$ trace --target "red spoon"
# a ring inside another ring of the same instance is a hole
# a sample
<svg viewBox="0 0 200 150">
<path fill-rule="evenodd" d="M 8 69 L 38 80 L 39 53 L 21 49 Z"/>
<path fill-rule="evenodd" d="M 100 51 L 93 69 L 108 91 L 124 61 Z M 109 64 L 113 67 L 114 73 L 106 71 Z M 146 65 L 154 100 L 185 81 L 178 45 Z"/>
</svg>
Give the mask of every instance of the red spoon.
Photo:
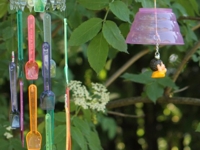
<svg viewBox="0 0 200 150">
<path fill-rule="evenodd" d="M 33 15 L 29 15 L 28 18 L 28 44 L 29 56 L 29 60 L 25 65 L 25 69 L 26 79 L 29 80 L 34 80 L 38 79 L 38 75 L 39 69 L 38 65 L 35 61 L 35 19 Z"/>
</svg>

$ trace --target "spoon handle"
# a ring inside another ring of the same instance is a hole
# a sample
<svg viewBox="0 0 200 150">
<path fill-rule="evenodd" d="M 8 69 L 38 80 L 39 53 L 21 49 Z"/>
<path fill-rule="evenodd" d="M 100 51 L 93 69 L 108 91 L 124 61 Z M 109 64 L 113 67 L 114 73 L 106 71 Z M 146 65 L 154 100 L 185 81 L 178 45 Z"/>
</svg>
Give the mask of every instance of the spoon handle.
<svg viewBox="0 0 200 150">
<path fill-rule="evenodd" d="M 28 26 L 28 44 L 29 56 L 29 60 L 30 60 L 34 61 L 35 59 L 35 17 L 33 15 L 29 15 L 28 18 L 27 22 Z"/>
<path fill-rule="evenodd" d="M 45 8 L 45 0 L 34 0 L 34 11 L 37 12 L 44 12 Z"/>
<path fill-rule="evenodd" d="M 51 121 L 51 116 L 48 112 L 45 116 L 45 122 L 46 136 L 46 150 L 52 150 L 52 131 L 51 126 L 52 122 L 51 124 L 52 119 Z"/>
<path fill-rule="evenodd" d="M 23 60 L 23 45 L 22 47 L 23 43 L 23 30 L 22 23 L 23 25 L 22 18 L 22 11 L 20 10 L 18 10 L 17 15 L 17 29 L 18 35 L 17 33 L 18 37 L 18 60 Z"/>
<path fill-rule="evenodd" d="M 30 120 L 30 130 L 34 132 L 38 131 L 37 130 L 37 87 L 33 84 L 31 84 L 28 89 L 29 93 L 29 104 Z"/>
<path fill-rule="evenodd" d="M 20 80 L 20 123 L 21 127 L 20 125 L 21 129 L 20 127 L 21 133 L 22 148 L 23 146 L 24 148 L 24 133 L 23 135 L 24 129 L 24 115 L 23 100 L 23 82 L 24 81 Z"/>
<path fill-rule="evenodd" d="M 17 86 L 16 88 L 17 80 L 16 69 L 16 65 L 14 61 L 14 52 L 12 52 L 12 63 L 11 61 L 9 65 L 9 69 L 10 85 L 11 101 L 12 108 L 12 112 L 18 111 L 17 95 Z"/>
<path fill-rule="evenodd" d="M 44 24 L 43 28 L 44 32 L 44 42 L 48 42 L 50 47 L 50 58 L 52 58 L 52 56 L 51 52 L 52 54 L 51 49 L 51 37 L 52 39 L 51 34 L 51 15 L 47 13 L 44 13 L 43 26 Z"/>
<path fill-rule="evenodd" d="M 50 47 L 48 43 L 46 42 L 44 42 L 42 46 L 42 55 L 43 53 L 42 62 L 43 60 L 42 67 L 43 75 L 44 89 L 45 91 L 49 91 L 50 89 L 50 85 L 51 87 L 50 82 Z"/>
</svg>

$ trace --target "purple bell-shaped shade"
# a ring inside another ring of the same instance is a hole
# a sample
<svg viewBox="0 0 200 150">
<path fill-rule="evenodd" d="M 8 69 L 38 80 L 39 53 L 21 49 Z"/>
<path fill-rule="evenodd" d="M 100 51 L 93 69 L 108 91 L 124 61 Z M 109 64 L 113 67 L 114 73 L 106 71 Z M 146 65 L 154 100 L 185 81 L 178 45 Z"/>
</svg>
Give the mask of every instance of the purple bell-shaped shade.
<svg viewBox="0 0 200 150">
<path fill-rule="evenodd" d="M 133 22 L 129 33 L 126 39 L 126 43 L 133 44 L 145 44 L 154 45 L 159 42 L 159 45 L 183 45 L 184 43 L 183 38 L 180 32 L 179 26 L 177 22 L 176 17 L 172 11 L 172 9 L 160 8 L 140 8 L 138 13 L 135 16 L 134 22 Z"/>
</svg>

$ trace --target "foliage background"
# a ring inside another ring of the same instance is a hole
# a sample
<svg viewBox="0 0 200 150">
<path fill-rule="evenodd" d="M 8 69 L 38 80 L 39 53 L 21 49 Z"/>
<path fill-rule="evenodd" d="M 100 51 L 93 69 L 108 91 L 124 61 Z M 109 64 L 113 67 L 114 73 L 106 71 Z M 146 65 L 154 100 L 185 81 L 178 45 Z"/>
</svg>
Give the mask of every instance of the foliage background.
<svg viewBox="0 0 200 150">
<path fill-rule="evenodd" d="M 53 90 L 56 95 L 55 124 L 55 137 L 54 148 L 60 150 L 65 149 L 65 118 L 64 109 L 65 79 L 63 70 L 64 64 L 63 18 L 67 17 L 68 21 L 69 53 L 69 57 L 70 79 L 81 80 L 86 86 L 90 87 L 91 82 L 98 82 L 106 85 L 110 93 L 111 99 L 110 106 L 114 100 L 124 100 L 124 98 L 129 98 L 133 100 L 137 97 L 141 96 L 150 98 L 154 103 L 137 103 L 124 107 L 109 108 L 106 114 L 101 114 L 87 110 L 80 109 L 77 114 L 77 106 L 71 105 L 72 125 L 72 129 L 73 149 L 110 150 L 173 150 L 195 150 L 199 149 L 200 134 L 194 130 L 198 128 L 200 108 L 198 103 L 190 105 L 182 105 L 170 103 L 165 104 L 155 103 L 156 99 L 163 96 L 181 97 L 185 98 L 189 97 L 200 98 L 199 85 L 199 62 L 200 58 L 199 41 L 199 0 L 167 0 L 157 1 L 157 7 L 172 8 L 177 18 L 181 32 L 184 37 L 185 45 L 181 46 L 165 46 L 160 48 L 161 58 L 168 69 L 168 77 L 161 81 L 153 81 L 149 79 L 148 72 L 142 71 L 149 69 L 149 62 L 154 55 L 154 46 L 134 45 L 126 45 L 124 41 L 135 15 L 140 7 L 153 7 L 153 0 L 97 0 L 93 1 L 89 0 L 67 0 L 66 3 L 67 8 L 66 12 L 52 11 L 48 11 L 52 17 L 52 42 L 53 58 L 57 64 L 57 76 L 52 79 Z M 9 9 L 9 0 L 1 0 L 0 5 L 0 96 L 0 149 L 18 150 L 22 149 L 20 142 L 20 130 L 14 130 L 9 131 L 5 128 L 9 126 L 10 96 L 8 65 L 11 59 L 11 50 L 17 52 L 17 33 L 16 12 Z M 36 57 L 37 61 L 41 66 L 41 47 L 43 40 L 43 27 L 41 18 L 39 13 L 29 12 L 27 8 L 23 13 L 24 37 L 24 62 L 28 60 L 27 45 L 27 28 L 26 19 L 29 14 L 33 14 L 36 18 Z M 38 97 L 43 90 L 41 72 L 40 68 L 40 76 L 38 80 L 34 81 L 27 81 L 24 77 L 25 117 L 25 135 L 29 130 L 29 119 L 27 91 L 28 85 L 32 83 L 36 84 L 38 88 Z M 44 134 L 44 112 L 38 108 L 38 130 Z M 123 65 L 127 67 L 114 82 L 108 84 L 110 80 Z M 184 67 L 180 69 L 182 70 L 176 81 L 173 77 L 181 63 Z M 141 54 L 138 59 L 129 65 L 125 63 L 136 57 L 138 53 Z M 15 137 L 8 139 L 4 136 L 4 132 L 9 132 Z M 190 56 L 188 54 L 197 42 L 197 47 Z M 172 87 L 171 93 L 166 93 L 166 87 Z M 116 111 L 126 115 L 124 117 L 116 115 Z M 183 92 L 177 92 L 178 89 L 185 89 Z M 189 58 L 185 63 L 184 58 L 188 56 Z M 130 118 L 127 114 L 133 115 Z"/>
</svg>

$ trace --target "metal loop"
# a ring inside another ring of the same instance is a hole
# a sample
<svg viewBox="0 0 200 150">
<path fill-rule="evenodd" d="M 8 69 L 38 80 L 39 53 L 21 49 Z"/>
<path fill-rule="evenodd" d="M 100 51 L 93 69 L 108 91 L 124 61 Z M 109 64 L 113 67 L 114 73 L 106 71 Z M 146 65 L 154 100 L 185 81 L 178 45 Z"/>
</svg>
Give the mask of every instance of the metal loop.
<svg viewBox="0 0 200 150">
<path fill-rule="evenodd" d="M 160 54 L 157 50 L 155 53 L 155 57 L 156 59 L 160 59 Z"/>
</svg>

